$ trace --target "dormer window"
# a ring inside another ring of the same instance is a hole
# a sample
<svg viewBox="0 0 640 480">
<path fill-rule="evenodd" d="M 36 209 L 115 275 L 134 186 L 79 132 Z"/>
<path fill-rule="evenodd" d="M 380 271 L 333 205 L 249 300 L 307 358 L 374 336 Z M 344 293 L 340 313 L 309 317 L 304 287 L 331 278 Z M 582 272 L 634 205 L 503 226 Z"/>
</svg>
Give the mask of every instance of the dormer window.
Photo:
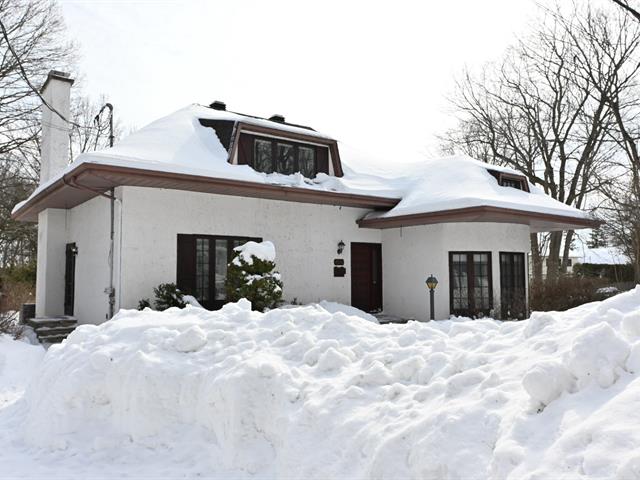
<svg viewBox="0 0 640 480">
<path fill-rule="evenodd" d="M 513 188 L 519 190 L 529 192 L 529 186 L 527 181 L 525 177 L 521 175 L 514 174 L 506 172 L 502 172 L 488 169 L 488 172 L 497 180 L 499 185 L 505 187 Z"/>
<path fill-rule="evenodd" d="M 500 184 L 501 186 L 514 188 L 520 190 L 524 190 L 524 181 L 521 179 L 506 178 L 502 178 Z"/>
<path fill-rule="evenodd" d="M 274 138 L 244 134 L 241 137 L 241 147 L 238 152 L 238 163 L 250 165 L 256 171 L 266 173 L 277 173 L 288 175 L 298 172 L 307 178 L 314 178 L 319 173 L 328 173 L 328 148 L 324 146 L 308 144 L 278 138 Z"/>
<path fill-rule="evenodd" d="M 276 157 L 276 171 L 283 174 L 288 175 L 293 173 L 296 171 L 295 162 L 295 148 L 293 144 L 277 142 L 276 147 L 277 156 Z"/>
<path fill-rule="evenodd" d="M 310 178 L 315 177 L 316 173 L 316 153 L 315 148 L 308 147 L 302 146 L 298 146 L 298 164 L 300 173 L 305 177 Z"/>
<path fill-rule="evenodd" d="M 271 173 L 274 171 L 273 167 L 272 142 L 268 140 L 264 140 L 256 139 L 254 143 L 254 149 L 253 162 L 252 166 L 255 170 L 266 173 Z"/>
</svg>

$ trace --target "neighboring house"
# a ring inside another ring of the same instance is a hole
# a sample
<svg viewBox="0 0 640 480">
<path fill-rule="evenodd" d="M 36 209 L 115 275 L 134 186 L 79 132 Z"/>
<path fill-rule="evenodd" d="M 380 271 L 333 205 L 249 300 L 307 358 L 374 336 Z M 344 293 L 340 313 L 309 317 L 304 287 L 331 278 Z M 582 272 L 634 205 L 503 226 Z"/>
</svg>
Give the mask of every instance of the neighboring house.
<svg viewBox="0 0 640 480">
<path fill-rule="evenodd" d="M 571 249 L 569 253 L 567 272 L 574 273 L 574 267 L 579 264 L 606 265 L 628 265 L 630 262 L 629 258 L 617 247 L 603 247 L 591 248 L 582 242 L 578 242 L 577 246 Z M 547 264 L 548 256 L 541 256 L 542 266 L 542 272 L 543 278 L 547 276 Z M 531 270 L 531 259 L 529 263 Z"/>
<path fill-rule="evenodd" d="M 307 127 L 287 123 L 281 115 L 265 119 L 226 111 L 226 106 L 218 101 L 209 107 L 189 106 L 151 124 L 123 139 L 113 149 L 81 155 L 68 165 L 68 125 L 44 107 L 41 184 L 34 193 L 14 209 L 13 218 L 38 223 L 37 316 L 74 315 L 80 323 L 101 323 L 120 308 L 136 308 L 140 298 L 152 296 L 152 287 L 164 282 L 175 282 L 209 308 L 219 308 L 225 301 L 225 272 L 234 247 L 250 239 L 273 241 L 277 251 L 276 263 L 283 279 L 285 300 L 306 303 L 325 299 L 406 318 L 428 319 L 429 305 L 425 280 L 431 273 L 440 280 L 435 292 L 435 317 L 441 319 L 454 315 L 483 315 L 524 316 L 527 287 L 526 256 L 530 250 L 530 232 L 594 227 L 597 223 L 590 215 L 550 199 L 516 172 L 463 157 L 442 158 L 407 167 L 401 176 L 385 178 L 358 174 L 348 168 L 349 160 L 338 141 Z M 71 79 L 52 71 L 42 91 L 46 100 L 68 117 Z"/>
</svg>

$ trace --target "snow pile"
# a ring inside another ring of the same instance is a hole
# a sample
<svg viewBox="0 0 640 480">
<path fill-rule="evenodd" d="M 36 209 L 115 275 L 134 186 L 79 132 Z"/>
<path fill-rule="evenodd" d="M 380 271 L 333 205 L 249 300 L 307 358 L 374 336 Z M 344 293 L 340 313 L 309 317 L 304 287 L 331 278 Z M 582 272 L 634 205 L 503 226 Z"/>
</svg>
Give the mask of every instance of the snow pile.
<svg viewBox="0 0 640 480">
<path fill-rule="evenodd" d="M 33 345 L 24 341 L 16 341 L 9 335 L 0 334 L 0 409 L 20 398 L 25 388 L 31 377 L 43 358 L 45 351 L 40 345 Z"/>
<path fill-rule="evenodd" d="M 253 257 L 266 262 L 274 262 L 276 257 L 275 245 L 270 241 L 263 241 L 259 243 L 253 241 L 249 241 L 242 245 L 234 248 L 234 251 L 239 253 L 233 260 L 234 264 L 241 266 L 240 258 L 249 265 L 253 265 Z"/>
<path fill-rule="evenodd" d="M 38 461 L 64 477 L 123 474 L 231 478 L 445 478 L 640 478 L 640 289 L 562 313 L 541 313 L 524 322 L 458 319 L 440 322 L 379 325 L 325 304 L 254 312 L 245 300 L 213 312 L 191 307 L 163 311 L 123 311 L 101 326 L 80 326 L 63 345 L 50 348 L 12 425 L 23 425 L 14 434 L 13 445 L 24 436 L 24 451 L 38 452 Z"/>
<path fill-rule="evenodd" d="M 319 305 L 327 311 L 332 314 L 340 312 L 345 314 L 349 316 L 357 316 L 365 320 L 375 323 L 379 323 L 375 316 L 358 309 L 354 307 L 335 302 L 331 302 L 326 300 L 319 301 Z"/>
</svg>

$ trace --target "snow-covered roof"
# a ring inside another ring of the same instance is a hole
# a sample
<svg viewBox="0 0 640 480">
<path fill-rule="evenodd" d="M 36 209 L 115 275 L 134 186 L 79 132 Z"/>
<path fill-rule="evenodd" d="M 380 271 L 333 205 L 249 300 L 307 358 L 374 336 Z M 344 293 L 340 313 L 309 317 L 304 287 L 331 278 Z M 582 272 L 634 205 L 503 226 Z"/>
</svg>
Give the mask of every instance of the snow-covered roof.
<svg viewBox="0 0 640 480">
<path fill-rule="evenodd" d="M 571 250 L 570 257 L 576 258 L 579 263 L 597 264 L 602 265 L 606 264 L 613 265 L 622 265 L 630 263 L 629 259 L 621 249 L 617 247 L 604 247 L 590 248 L 586 245 L 581 245 Z"/>
<path fill-rule="evenodd" d="M 307 128 L 195 105 L 190 105 L 149 124 L 120 141 L 112 149 L 82 154 L 62 172 L 37 189 L 27 202 L 82 165 L 103 165 L 244 181 L 251 183 L 303 188 L 311 190 L 391 198 L 400 200 L 396 206 L 383 213 L 375 212 L 378 217 L 387 218 L 471 207 L 493 207 L 586 220 L 591 218 L 588 214 L 552 199 L 536 186 L 530 186 L 530 192 L 500 186 L 487 169 L 518 173 L 512 170 L 485 164 L 465 156 L 453 156 L 408 163 L 394 162 L 392 158 L 386 163 L 402 165 L 402 171 L 384 175 L 368 171 L 361 153 L 339 142 L 339 151 L 344 173 L 341 178 L 320 173 L 313 181 L 298 174 L 289 175 L 260 173 L 245 165 L 233 165 L 228 161 L 229 153 L 211 127 L 202 126 L 199 120 L 222 120 L 242 122 L 251 126 L 275 128 L 283 132 L 314 137 L 324 141 L 332 141 L 331 137 Z M 14 208 L 14 213 L 22 208 L 24 202 Z"/>
</svg>

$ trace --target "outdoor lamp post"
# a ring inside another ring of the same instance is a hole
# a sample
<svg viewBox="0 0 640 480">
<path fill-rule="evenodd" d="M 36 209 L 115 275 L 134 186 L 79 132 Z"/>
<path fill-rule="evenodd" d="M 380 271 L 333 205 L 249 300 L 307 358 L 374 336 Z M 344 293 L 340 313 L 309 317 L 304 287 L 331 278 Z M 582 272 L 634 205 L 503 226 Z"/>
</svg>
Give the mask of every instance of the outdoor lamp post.
<svg viewBox="0 0 640 480">
<path fill-rule="evenodd" d="M 430 298 L 430 320 L 435 320 L 434 307 L 434 291 L 438 283 L 438 279 L 431 274 L 425 282 L 429 290 Z"/>
</svg>

